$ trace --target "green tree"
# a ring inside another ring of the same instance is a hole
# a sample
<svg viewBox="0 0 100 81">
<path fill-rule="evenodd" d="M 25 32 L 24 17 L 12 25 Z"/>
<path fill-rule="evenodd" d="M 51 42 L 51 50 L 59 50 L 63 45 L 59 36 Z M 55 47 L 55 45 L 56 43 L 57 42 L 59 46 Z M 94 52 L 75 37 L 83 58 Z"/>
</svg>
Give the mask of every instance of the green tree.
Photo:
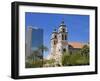
<svg viewBox="0 0 100 81">
<path fill-rule="evenodd" d="M 35 50 L 33 51 L 31 55 L 26 58 L 26 67 L 28 68 L 39 67 L 43 66 L 43 60 L 43 56 L 39 54 L 42 54 L 44 50 L 45 51 L 48 51 L 48 48 L 45 46 L 42 45 L 40 46 Z M 38 58 L 42 58 L 42 59 L 40 59 Z M 41 57 L 41 56 L 42 56 L 42 57 Z"/>
<path fill-rule="evenodd" d="M 49 67 L 47 66 L 52 67 L 56 64 L 53 63 L 55 63 L 55 59 L 48 59 L 50 60 L 45 59 L 44 62 L 44 66 Z"/>
<path fill-rule="evenodd" d="M 64 52 L 62 56 L 62 65 L 65 66 L 70 64 L 70 61 L 69 63 L 70 59 L 70 55 L 66 52 Z"/>
<path fill-rule="evenodd" d="M 62 65 L 65 66 L 70 66 L 83 65 L 88 65 L 89 63 L 89 47 L 85 46 L 80 50 L 78 50 L 72 53 L 72 54 L 65 52 L 63 53 L 62 58 Z"/>
<path fill-rule="evenodd" d="M 88 55 L 89 53 L 89 46 L 88 45 L 84 45 L 82 49 L 81 50 L 81 54 L 84 55 Z"/>
<path fill-rule="evenodd" d="M 48 51 L 48 48 L 46 46 L 42 45 L 38 47 L 38 50 L 43 52 L 44 51 Z"/>
</svg>

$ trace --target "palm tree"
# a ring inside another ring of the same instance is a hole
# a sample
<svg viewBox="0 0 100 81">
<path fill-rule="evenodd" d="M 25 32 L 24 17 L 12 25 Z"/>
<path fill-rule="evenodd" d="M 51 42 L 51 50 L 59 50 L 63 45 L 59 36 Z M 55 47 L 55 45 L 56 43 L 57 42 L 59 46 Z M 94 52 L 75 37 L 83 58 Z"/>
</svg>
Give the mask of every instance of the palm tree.
<svg viewBox="0 0 100 81">
<path fill-rule="evenodd" d="M 44 51 L 48 51 L 48 48 L 46 46 L 42 45 L 38 47 L 39 52 L 43 54 Z M 43 63 L 43 56 L 42 58 L 42 65 Z"/>
<path fill-rule="evenodd" d="M 44 51 L 48 51 L 48 48 L 46 46 L 42 45 L 38 47 L 38 50 L 43 52 Z"/>
<path fill-rule="evenodd" d="M 48 51 L 48 48 L 46 46 L 42 45 L 40 46 L 35 50 L 32 52 L 30 56 L 28 56 L 27 61 L 28 63 L 32 65 L 33 62 L 35 65 L 39 65 L 36 63 L 38 63 L 41 65 L 39 66 L 43 66 L 43 51 Z M 42 61 L 41 59 L 37 59 L 39 58 L 37 57 L 42 58 Z M 40 62 L 41 63 L 39 63 L 39 62 Z"/>
</svg>

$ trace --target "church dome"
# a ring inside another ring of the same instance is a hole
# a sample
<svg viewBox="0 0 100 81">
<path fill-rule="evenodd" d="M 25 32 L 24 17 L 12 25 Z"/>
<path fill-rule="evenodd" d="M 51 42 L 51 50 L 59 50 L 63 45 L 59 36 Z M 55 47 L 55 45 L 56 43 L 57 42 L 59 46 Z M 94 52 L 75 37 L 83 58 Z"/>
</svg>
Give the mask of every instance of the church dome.
<svg viewBox="0 0 100 81">
<path fill-rule="evenodd" d="M 58 33 L 56 29 L 54 29 L 52 35 L 51 39 L 52 38 L 56 38 L 57 40 L 57 35 Z"/>
<path fill-rule="evenodd" d="M 59 27 L 59 30 L 57 31 L 62 32 L 67 32 L 67 28 L 64 22 L 65 21 L 62 21 Z"/>
<path fill-rule="evenodd" d="M 57 30 L 55 29 L 54 28 L 53 33 L 57 33 Z"/>
</svg>

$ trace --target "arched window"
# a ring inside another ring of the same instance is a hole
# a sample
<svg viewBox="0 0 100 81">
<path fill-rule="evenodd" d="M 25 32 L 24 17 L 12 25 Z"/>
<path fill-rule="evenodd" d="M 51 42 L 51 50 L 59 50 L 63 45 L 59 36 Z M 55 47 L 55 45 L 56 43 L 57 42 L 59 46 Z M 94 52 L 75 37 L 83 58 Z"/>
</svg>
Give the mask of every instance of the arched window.
<svg viewBox="0 0 100 81">
<path fill-rule="evenodd" d="M 64 35 L 62 35 L 62 40 L 64 40 Z"/>
<path fill-rule="evenodd" d="M 56 38 L 57 38 L 56 34 L 55 37 Z"/>
<path fill-rule="evenodd" d="M 67 40 L 67 39 L 66 35 L 62 35 L 62 40 Z"/>
<path fill-rule="evenodd" d="M 62 41 L 63 39 L 63 34 L 62 36 Z"/>
<path fill-rule="evenodd" d="M 65 36 L 65 40 L 68 40 L 66 38 L 66 34 Z"/>
<path fill-rule="evenodd" d="M 54 46 L 56 43 L 56 41 L 54 41 Z"/>
<path fill-rule="evenodd" d="M 65 29 L 61 29 L 63 30 L 64 33 L 65 31 Z"/>
<path fill-rule="evenodd" d="M 66 49 L 64 47 L 63 52 L 66 52 Z"/>
</svg>

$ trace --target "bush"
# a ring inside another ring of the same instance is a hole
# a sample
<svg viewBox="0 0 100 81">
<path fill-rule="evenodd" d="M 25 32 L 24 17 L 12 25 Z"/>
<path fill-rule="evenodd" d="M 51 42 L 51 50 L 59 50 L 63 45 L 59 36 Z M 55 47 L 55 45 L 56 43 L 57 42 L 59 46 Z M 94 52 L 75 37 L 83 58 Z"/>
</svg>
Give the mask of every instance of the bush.
<svg viewBox="0 0 100 81">
<path fill-rule="evenodd" d="M 39 59 L 35 60 L 31 58 L 27 58 L 25 63 L 25 67 L 28 68 L 42 67 L 43 65 L 43 60 Z"/>
<path fill-rule="evenodd" d="M 62 65 L 65 66 L 70 64 L 70 61 L 69 63 L 70 59 L 70 55 L 68 53 L 64 53 L 62 56 Z"/>
<path fill-rule="evenodd" d="M 82 55 L 80 51 L 76 51 L 78 52 L 74 52 L 73 54 L 64 53 L 62 56 L 62 65 L 65 66 L 69 66 L 82 65 L 88 65 L 89 63 L 89 54 L 85 55 Z"/>
<path fill-rule="evenodd" d="M 49 60 L 45 60 L 43 61 L 43 65 L 47 67 L 54 67 L 55 66 L 54 62 L 55 64 L 55 59 L 51 59 Z"/>
</svg>

